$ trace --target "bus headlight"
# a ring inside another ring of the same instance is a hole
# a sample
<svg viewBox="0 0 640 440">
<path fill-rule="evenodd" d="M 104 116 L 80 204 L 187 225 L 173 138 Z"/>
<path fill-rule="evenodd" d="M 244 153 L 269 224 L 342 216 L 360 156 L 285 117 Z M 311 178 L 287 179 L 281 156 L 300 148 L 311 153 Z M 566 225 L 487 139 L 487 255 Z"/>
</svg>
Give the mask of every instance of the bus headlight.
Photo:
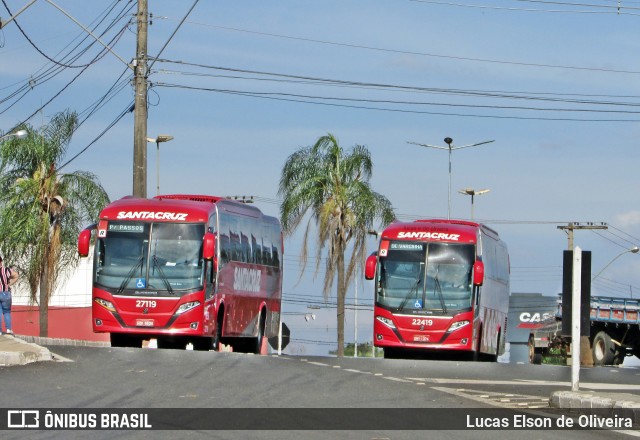
<svg viewBox="0 0 640 440">
<path fill-rule="evenodd" d="M 98 304 L 106 309 L 111 312 L 116 312 L 116 310 L 112 303 L 108 301 L 101 298 L 95 298 L 94 301 Z"/>
<path fill-rule="evenodd" d="M 381 316 L 376 316 L 376 319 L 382 323 L 390 328 L 394 329 L 396 328 L 392 320 Z"/>
<path fill-rule="evenodd" d="M 184 313 L 200 305 L 200 301 L 194 301 L 187 303 L 183 304 L 177 309 L 176 314 L 177 315 L 183 314 Z"/>
<path fill-rule="evenodd" d="M 467 320 L 463 320 L 465 321 L 459 321 L 455 322 L 450 326 L 448 331 L 451 332 L 461 328 L 469 324 L 470 322 Z"/>
</svg>

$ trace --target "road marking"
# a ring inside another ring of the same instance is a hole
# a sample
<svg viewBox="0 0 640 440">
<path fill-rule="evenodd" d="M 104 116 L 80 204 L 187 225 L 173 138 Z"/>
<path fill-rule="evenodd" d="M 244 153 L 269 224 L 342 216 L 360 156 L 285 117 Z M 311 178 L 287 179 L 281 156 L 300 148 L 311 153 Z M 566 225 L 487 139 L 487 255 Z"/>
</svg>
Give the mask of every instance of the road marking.
<svg viewBox="0 0 640 440">
<path fill-rule="evenodd" d="M 571 382 L 550 381 L 536 380 L 495 380 L 473 379 L 459 379 L 437 378 L 413 378 L 407 377 L 406 379 L 417 382 L 422 382 L 438 384 L 457 384 L 461 385 L 466 384 L 471 385 L 475 384 L 492 385 L 521 385 L 565 387 L 571 387 Z M 580 382 L 580 387 L 585 389 L 600 390 L 640 390 L 640 385 L 636 384 L 622 384 L 600 383 L 594 383 Z"/>
<path fill-rule="evenodd" d="M 323 366 L 327 367 L 331 365 L 328 364 L 319 362 L 309 361 L 306 363 L 319 366 Z"/>
<path fill-rule="evenodd" d="M 385 379 L 398 382 L 406 383 L 410 383 L 413 381 L 404 379 L 393 377 L 382 377 Z"/>
<path fill-rule="evenodd" d="M 545 408 L 549 408 L 549 399 L 538 396 L 519 394 L 508 393 L 488 392 L 479 390 L 465 389 L 457 389 L 442 387 L 432 387 L 436 390 L 468 399 L 485 404 L 506 408 L 532 408 L 536 409 Z"/>
</svg>

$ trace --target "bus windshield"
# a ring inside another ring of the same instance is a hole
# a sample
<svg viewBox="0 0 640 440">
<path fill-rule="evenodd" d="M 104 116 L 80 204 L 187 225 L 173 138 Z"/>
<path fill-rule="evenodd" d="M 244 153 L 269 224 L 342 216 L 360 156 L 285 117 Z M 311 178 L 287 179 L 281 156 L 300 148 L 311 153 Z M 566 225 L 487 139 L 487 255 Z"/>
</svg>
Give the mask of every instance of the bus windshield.
<svg viewBox="0 0 640 440">
<path fill-rule="evenodd" d="M 203 284 L 203 267 L 202 248 L 205 224 L 148 223 L 142 222 L 115 222 L 108 222 L 106 236 L 98 238 L 95 248 L 94 269 L 94 284 L 120 295 L 137 295 L 141 294 L 165 296 L 180 295 L 202 288 Z"/>
<path fill-rule="evenodd" d="M 400 312 L 434 314 L 451 314 L 470 309 L 472 300 L 472 282 L 471 277 L 475 254 L 474 245 L 466 244 L 435 243 L 392 241 L 389 245 L 387 256 L 379 258 L 379 266 L 376 299 L 377 305 Z"/>
</svg>

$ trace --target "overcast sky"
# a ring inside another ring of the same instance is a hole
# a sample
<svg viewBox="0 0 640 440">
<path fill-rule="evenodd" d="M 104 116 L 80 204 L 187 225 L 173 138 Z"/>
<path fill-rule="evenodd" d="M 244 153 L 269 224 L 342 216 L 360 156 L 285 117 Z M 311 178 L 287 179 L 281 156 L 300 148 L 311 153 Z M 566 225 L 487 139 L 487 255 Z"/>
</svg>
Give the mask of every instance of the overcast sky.
<svg viewBox="0 0 640 440">
<path fill-rule="evenodd" d="M 200 0 L 181 26 L 193 0 L 148 0 L 153 19 L 149 31 L 149 54 L 153 57 L 166 45 L 150 75 L 148 135 L 170 134 L 176 139 L 160 146 L 161 192 L 256 196 L 258 208 L 278 216 L 277 186 L 283 163 L 296 149 L 313 144 L 318 137 L 332 132 L 346 149 L 361 143 L 371 151 L 374 163 L 373 188 L 390 199 L 401 220 L 448 216 L 448 152 L 417 146 L 407 142 L 445 146 L 445 136 L 459 146 L 494 140 L 488 144 L 452 152 L 451 217 L 467 219 L 471 216 L 470 197 L 457 193 L 462 188 L 491 189 L 475 200 L 475 217 L 499 232 L 511 250 L 512 291 L 556 295 L 561 289 L 562 251 L 567 248 L 567 235 L 557 227 L 573 222 L 607 223 L 607 230 L 575 232 L 575 244 L 593 252 L 593 274 L 615 259 L 594 283 L 593 294 L 640 297 L 640 254 L 620 254 L 640 242 L 640 186 L 638 181 L 640 109 L 640 3 L 611 1 L 567 2 L 472 0 L 462 3 L 415 0 L 288 1 Z M 47 0 L 39 0 L 0 31 L 0 129 L 4 134 L 23 120 L 38 128 L 57 112 L 71 108 L 84 120 L 69 146 L 67 170 L 94 171 L 113 200 L 132 193 L 133 127 L 131 72 L 126 65 L 135 55 L 135 2 L 96 0 L 91 2 L 58 0 L 54 3 L 89 29 L 113 50 L 95 59 L 102 47 L 97 43 L 81 54 L 93 39 Z M 300 352 L 327 351 L 335 339 L 335 310 L 321 304 L 322 271 L 314 283 L 310 266 L 298 284 L 300 241 L 296 235 L 285 242 L 285 310 L 295 338 L 308 341 L 293 348 Z M 359 283 L 358 341 L 371 340 L 371 285 Z M 156 194 L 156 147 L 149 144 L 148 195 Z M 29 1 L 3 0 L 14 13 Z M 353 341 L 353 314 L 349 314 L 347 341 Z M 0 5 L 0 16 L 4 21 L 11 15 Z M 304 321 L 307 312 L 316 313 L 316 320 Z"/>
</svg>

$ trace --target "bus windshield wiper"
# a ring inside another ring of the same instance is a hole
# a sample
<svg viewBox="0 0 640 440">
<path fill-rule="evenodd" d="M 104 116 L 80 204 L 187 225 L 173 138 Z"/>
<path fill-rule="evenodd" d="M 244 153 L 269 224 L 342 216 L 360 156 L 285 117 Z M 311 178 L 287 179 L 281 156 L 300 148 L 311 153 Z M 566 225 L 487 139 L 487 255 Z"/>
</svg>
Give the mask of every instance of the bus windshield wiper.
<svg viewBox="0 0 640 440">
<path fill-rule="evenodd" d="M 435 288 L 434 286 L 435 292 L 433 293 L 437 292 L 441 305 L 443 313 L 447 313 L 447 310 L 442 291 L 441 286 L 438 275 L 439 271 L 439 265 L 437 265 L 436 268 L 436 272 L 434 280 L 435 282 Z"/>
<path fill-rule="evenodd" d="M 142 255 L 141 255 L 137 262 L 133 265 L 125 278 L 122 282 L 117 292 L 118 294 L 122 293 L 133 276 L 138 267 L 142 267 L 142 263 L 144 258 L 144 254 Z"/>
<path fill-rule="evenodd" d="M 152 260 L 154 264 L 158 269 L 159 274 L 161 279 L 166 287 L 168 292 L 173 296 L 174 292 L 170 284 L 161 267 L 155 254 L 154 254 L 152 258 Z"/>
<path fill-rule="evenodd" d="M 420 283 L 420 278 L 417 278 L 415 283 L 403 300 L 398 309 L 400 310 L 404 309 L 404 307 L 411 296 L 415 294 L 417 298 L 417 293 L 418 287 Z"/>
</svg>

